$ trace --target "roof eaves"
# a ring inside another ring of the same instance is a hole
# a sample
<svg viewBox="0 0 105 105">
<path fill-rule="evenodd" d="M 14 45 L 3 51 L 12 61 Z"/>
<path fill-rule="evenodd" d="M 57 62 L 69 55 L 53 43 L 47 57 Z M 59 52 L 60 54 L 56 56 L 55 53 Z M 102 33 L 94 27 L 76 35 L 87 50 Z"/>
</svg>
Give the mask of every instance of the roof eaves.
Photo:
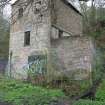
<svg viewBox="0 0 105 105">
<path fill-rule="evenodd" d="M 79 14 L 82 16 L 82 13 L 74 6 L 68 1 L 66 0 L 61 0 L 61 1 L 74 10 Z"/>
<path fill-rule="evenodd" d="M 16 0 L 13 4 L 12 2 L 12 6 L 16 4 L 18 1 L 20 1 L 20 0 Z"/>
</svg>

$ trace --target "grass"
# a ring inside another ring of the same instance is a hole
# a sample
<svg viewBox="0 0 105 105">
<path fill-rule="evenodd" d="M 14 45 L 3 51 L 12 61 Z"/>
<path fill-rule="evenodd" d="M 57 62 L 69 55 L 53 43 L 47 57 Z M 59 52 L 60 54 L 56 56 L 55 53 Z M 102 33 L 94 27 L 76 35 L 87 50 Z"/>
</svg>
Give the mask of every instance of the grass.
<svg viewBox="0 0 105 105">
<path fill-rule="evenodd" d="M 80 100 L 78 101 L 74 104 L 72 105 L 105 105 L 105 102 L 96 101 L 88 100 Z"/>
<path fill-rule="evenodd" d="M 56 90 L 42 88 L 42 87 L 33 86 L 30 84 L 23 83 L 19 81 L 12 80 L 10 79 L 0 78 L 0 100 L 11 103 L 14 105 L 49 105 L 51 102 L 56 101 L 60 98 L 61 100 L 61 98 L 65 98 L 65 97 L 64 93 L 60 90 L 54 89 Z"/>
<path fill-rule="evenodd" d="M 101 101 L 105 101 L 105 79 L 104 79 L 100 86 L 97 90 L 96 95 L 96 100 Z"/>
<path fill-rule="evenodd" d="M 73 104 L 74 105 L 105 105 L 105 79 L 103 79 L 103 81 L 97 90 L 96 94 L 95 99 L 94 101 L 90 100 L 80 100 Z"/>
<path fill-rule="evenodd" d="M 73 97 L 83 94 L 87 89 L 88 91 L 88 89 L 91 85 L 89 81 L 87 80 L 76 81 L 72 80 L 74 81 L 70 81 L 69 85 L 69 89 L 67 90 L 66 88 L 67 92 L 66 92 L 68 96 Z"/>
<path fill-rule="evenodd" d="M 50 89 L 46 87 L 47 88 L 40 87 L 18 81 L 7 78 L 1 77 L 0 75 L 0 100 L 6 102 L 8 102 L 14 105 L 48 105 L 53 102 L 66 98 L 68 98 L 65 95 L 62 91 L 62 89 Z M 69 90 L 68 88 L 67 90 L 67 94 L 68 92 L 70 97 L 73 96 L 79 95 L 81 93 L 85 90 L 90 86 L 89 81 L 70 81 L 71 86 L 70 84 Z"/>
</svg>

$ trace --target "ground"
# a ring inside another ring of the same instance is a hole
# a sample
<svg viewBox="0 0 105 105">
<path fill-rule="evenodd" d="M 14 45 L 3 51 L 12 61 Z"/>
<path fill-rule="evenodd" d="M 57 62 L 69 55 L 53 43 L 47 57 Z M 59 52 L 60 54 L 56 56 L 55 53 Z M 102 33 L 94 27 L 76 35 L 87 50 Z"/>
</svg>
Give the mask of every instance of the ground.
<svg viewBox="0 0 105 105">
<path fill-rule="evenodd" d="M 93 100 L 87 99 L 83 99 L 78 101 L 73 104 L 74 105 L 105 105 L 105 79 L 103 79 L 103 81 L 98 88 L 95 95 L 95 99 Z"/>
<path fill-rule="evenodd" d="M 30 84 L 21 82 L 19 81 L 14 80 L 7 78 L 8 79 L 4 78 L 0 78 L 0 98 L 1 102 L 6 102 L 4 103 L 0 103 L 0 105 L 56 105 L 53 103 L 60 103 L 58 102 L 64 103 L 58 100 L 63 100 L 64 98 L 64 101 L 66 97 L 65 95 L 61 90 L 57 89 L 48 89 L 41 87 L 34 86 Z"/>
<path fill-rule="evenodd" d="M 103 79 L 103 81 L 98 88 L 95 95 L 95 99 L 94 100 L 88 99 L 90 98 L 85 99 L 81 99 L 78 101 L 72 100 L 70 97 L 66 96 L 64 92 L 61 91 L 63 90 L 57 89 L 51 89 L 43 87 L 35 86 L 29 83 L 19 81 L 8 78 L 5 78 L 0 76 L 0 105 L 105 105 L 105 79 Z"/>
</svg>

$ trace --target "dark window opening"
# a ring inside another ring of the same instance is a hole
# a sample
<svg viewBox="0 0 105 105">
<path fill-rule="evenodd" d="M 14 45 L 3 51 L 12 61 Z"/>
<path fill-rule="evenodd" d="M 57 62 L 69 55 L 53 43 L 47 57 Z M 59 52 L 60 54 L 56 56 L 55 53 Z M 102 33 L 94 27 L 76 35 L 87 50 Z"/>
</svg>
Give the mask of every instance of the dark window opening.
<svg viewBox="0 0 105 105">
<path fill-rule="evenodd" d="M 26 31 L 28 32 L 25 32 L 24 42 L 24 46 L 29 46 L 30 44 L 30 31 Z"/>
<path fill-rule="evenodd" d="M 18 16 L 19 18 L 23 16 L 23 8 L 21 8 L 20 7 Z"/>
<path fill-rule="evenodd" d="M 41 5 L 41 1 L 37 1 L 36 3 Z"/>
<path fill-rule="evenodd" d="M 39 13 L 41 8 L 41 1 L 39 1 L 35 3 L 35 13 Z"/>
<path fill-rule="evenodd" d="M 43 14 L 39 14 L 39 17 L 37 21 L 38 23 L 42 23 L 43 19 Z"/>
<path fill-rule="evenodd" d="M 39 13 L 40 11 L 40 9 L 38 8 L 36 8 L 36 13 Z"/>
<path fill-rule="evenodd" d="M 61 30 L 59 30 L 59 37 L 60 39 L 63 35 L 63 31 Z"/>
</svg>

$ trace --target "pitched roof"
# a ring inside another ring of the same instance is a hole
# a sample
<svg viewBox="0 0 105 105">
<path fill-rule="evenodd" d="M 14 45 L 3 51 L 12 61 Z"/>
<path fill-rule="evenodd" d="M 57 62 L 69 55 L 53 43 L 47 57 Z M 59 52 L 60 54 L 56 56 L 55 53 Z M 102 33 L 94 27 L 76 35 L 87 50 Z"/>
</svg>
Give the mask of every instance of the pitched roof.
<svg viewBox="0 0 105 105">
<path fill-rule="evenodd" d="M 14 5 L 20 0 L 16 0 L 11 4 Z"/>
<path fill-rule="evenodd" d="M 74 10 L 79 14 L 82 15 L 82 14 L 72 3 L 67 0 L 61 0 L 61 1 Z"/>
<path fill-rule="evenodd" d="M 67 0 L 61 0 L 61 1 L 74 10 L 79 14 L 82 15 L 80 11 L 71 3 Z M 11 5 L 15 5 L 19 0 L 17 0 Z"/>
</svg>

